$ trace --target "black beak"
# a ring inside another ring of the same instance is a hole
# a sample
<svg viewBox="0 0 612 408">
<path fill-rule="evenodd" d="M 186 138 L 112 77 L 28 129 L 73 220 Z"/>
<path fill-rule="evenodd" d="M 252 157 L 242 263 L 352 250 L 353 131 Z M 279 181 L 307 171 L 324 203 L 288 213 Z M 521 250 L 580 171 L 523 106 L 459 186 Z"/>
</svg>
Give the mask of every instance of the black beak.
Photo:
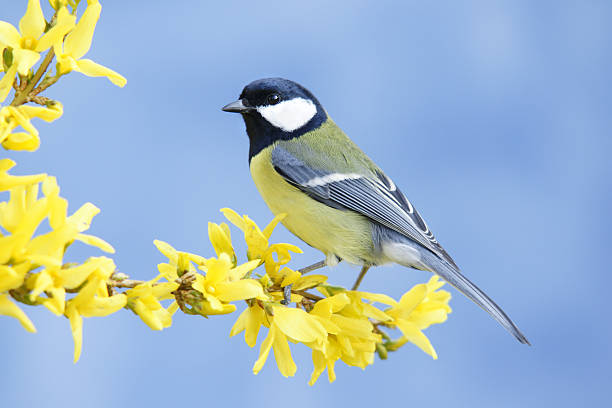
<svg viewBox="0 0 612 408">
<path fill-rule="evenodd" d="M 228 104 L 223 107 L 222 110 L 226 112 L 245 113 L 249 112 L 254 110 L 255 108 L 251 106 L 249 106 L 248 101 L 245 99 L 240 99 L 236 101 Z"/>
</svg>

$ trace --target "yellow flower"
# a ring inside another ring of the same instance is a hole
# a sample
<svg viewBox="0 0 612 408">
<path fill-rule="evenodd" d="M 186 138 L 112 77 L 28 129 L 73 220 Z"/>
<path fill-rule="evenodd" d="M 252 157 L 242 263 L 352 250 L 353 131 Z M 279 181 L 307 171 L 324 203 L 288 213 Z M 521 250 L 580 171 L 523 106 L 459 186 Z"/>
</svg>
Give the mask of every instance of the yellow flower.
<svg viewBox="0 0 612 408">
<path fill-rule="evenodd" d="M 193 262 L 198 266 L 205 265 L 206 259 L 198 255 L 182 251 L 178 251 L 166 242 L 158 240 L 154 240 L 154 244 L 161 253 L 169 259 L 169 263 L 164 263 L 158 264 L 158 270 L 165 279 L 171 282 L 175 281 L 179 276 L 187 272 L 195 272 L 196 270 L 192 263 Z"/>
<path fill-rule="evenodd" d="M 74 344 L 74 364 L 79 360 L 82 348 L 82 328 L 83 322 L 82 317 L 105 316 L 114 313 L 124 307 L 127 302 L 127 297 L 124 293 L 111 296 L 109 297 L 106 282 L 115 269 L 114 263 L 111 261 L 101 263 L 98 268 L 89 275 L 87 282 L 75 297 L 67 302 L 65 310 L 65 315 L 69 318 Z"/>
<path fill-rule="evenodd" d="M 46 23 L 39 0 L 29 0 L 26 12 L 19 24 L 19 30 L 9 23 L 0 20 L 0 43 L 12 48 L 13 58 L 13 64 L 11 67 L 22 75 L 26 75 L 33 65 L 37 62 L 40 57 L 39 53 L 45 51 L 58 42 L 61 42 L 63 38 L 75 25 L 75 16 L 71 15 L 67 9 L 63 8 L 58 11 L 56 24 L 45 33 Z M 11 83 L 16 71 L 9 70 L 6 74 L 10 79 Z"/>
<path fill-rule="evenodd" d="M 113 84 L 122 87 L 127 83 L 126 79 L 115 71 L 96 63 L 89 59 L 81 59 L 90 49 L 94 31 L 101 12 L 101 4 L 96 0 L 94 1 L 88 1 L 88 5 L 80 20 L 72 31 L 66 38 L 64 42 L 58 41 L 54 43 L 54 48 L 58 63 L 58 68 L 59 74 L 63 74 L 73 71 L 80 72 L 88 76 L 97 77 L 103 76 L 108 78 Z"/>
<path fill-rule="evenodd" d="M 89 259 L 82 264 L 77 266 L 64 268 L 56 266 L 48 266 L 32 276 L 28 281 L 28 286 L 31 290 L 30 295 L 30 300 L 35 301 L 37 296 L 44 292 L 51 296 L 41 300 L 42 304 L 46 307 L 53 313 L 57 315 L 62 315 L 65 311 L 65 297 L 66 289 L 75 289 L 82 285 L 89 277 L 93 273 L 98 270 L 113 271 L 115 267 L 111 259 L 104 257 L 95 257 Z"/>
<path fill-rule="evenodd" d="M 429 340 L 422 331 L 432 324 L 441 323 L 447 319 L 447 314 L 451 312 L 451 308 L 447 305 L 450 299 L 450 292 L 437 290 L 444 284 L 437 276 L 433 276 L 427 284 L 416 285 L 409 291 L 404 294 L 397 305 L 385 311 L 386 315 L 390 316 L 392 320 L 386 324 L 399 328 L 403 335 L 396 346 L 398 346 L 408 341 L 413 343 L 435 359 L 437 359 L 437 354 Z"/>
<path fill-rule="evenodd" d="M 81 233 L 89 228 L 92 219 L 100 210 L 91 203 L 86 203 L 71 216 L 66 217 L 67 201 L 59 196 L 59 189 L 54 177 L 48 177 L 43 181 L 42 186 L 44 197 L 38 199 L 38 185 L 14 188 L 11 192 L 11 200 L 7 203 L 0 203 L 0 225 L 12 234 L 0 238 L 5 241 L 4 246 L 0 251 L 0 263 L 12 258 L 14 263 L 29 261 L 39 265 L 59 267 L 63 264 L 63 255 L 67 246 L 76 240 L 95 246 L 107 252 L 114 252 L 112 246 L 99 238 Z M 39 235 L 32 240 L 32 236 L 43 219 L 48 217 L 52 231 Z"/>
<path fill-rule="evenodd" d="M 160 301 L 166 300 L 175 298 L 172 294 L 179 286 L 176 282 L 168 282 L 158 283 L 158 281 L 163 275 L 159 275 L 156 279 L 139 285 L 127 291 L 128 303 L 134 312 L 140 316 L 143 321 L 153 330 L 160 330 L 171 326 L 172 322 L 172 317 L 178 308 L 177 302 L 172 302 L 168 308 L 164 308 Z"/>
<path fill-rule="evenodd" d="M 12 150 L 19 150 L 34 151 L 39 147 L 40 143 L 39 134 L 36 128 L 31 124 L 30 120 L 34 118 L 39 118 L 49 122 L 53 121 L 60 117 L 63 112 L 63 106 L 60 102 L 55 102 L 46 107 L 30 106 L 24 105 L 16 107 L 11 106 L 7 106 L 0 109 L 0 142 L 5 149 Z M 10 133 L 20 125 L 26 132 Z"/>
<path fill-rule="evenodd" d="M 243 231 L 246 243 L 248 247 L 247 256 L 249 260 L 260 259 L 265 265 L 267 274 L 274 275 L 279 271 L 281 266 L 287 264 L 291 258 L 290 252 L 302 253 L 302 249 L 290 244 L 282 243 L 270 245 L 269 240 L 274 229 L 278 224 L 287 214 L 278 214 L 262 231 L 253 220 L 250 219 L 247 215 L 241 216 L 229 208 L 225 208 L 221 210 L 224 215 L 230 222 Z M 276 253 L 278 260 L 273 259 Z"/>
<path fill-rule="evenodd" d="M 0 159 L 0 192 L 5 191 L 12 188 L 21 186 L 25 186 L 38 183 L 45 179 L 48 176 L 45 174 L 41 174 L 26 176 L 13 176 L 8 174 L 8 170 L 15 166 L 16 163 L 10 159 Z"/>
<path fill-rule="evenodd" d="M 278 306 L 271 306 L 272 316 L 267 316 L 259 306 L 254 306 L 247 309 L 240 317 L 232 329 L 230 335 L 235 335 L 245 329 L 245 339 L 250 347 L 254 346 L 258 331 L 261 324 L 269 327 L 268 335 L 262 343 L 259 356 L 253 367 L 253 373 L 257 374 L 263 367 L 272 348 L 278 368 L 282 375 L 286 377 L 295 375 L 297 368 L 292 358 L 288 341 L 315 344 L 323 344 L 328 336 L 325 328 L 312 316 L 301 309 Z"/>
<path fill-rule="evenodd" d="M 243 279 L 246 274 L 250 272 L 258 266 L 260 261 L 258 259 L 250 261 L 235 268 L 228 254 L 222 253 L 218 259 L 212 258 L 207 260 L 204 268 L 200 268 L 206 271 L 206 275 L 197 274 L 196 279 L 192 286 L 203 295 L 204 301 L 203 310 L 202 314 L 225 314 L 233 312 L 236 307 L 228 302 L 257 298 L 266 299 L 261 285 L 258 280 L 250 279 Z"/>
<path fill-rule="evenodd" d="M 328 333 L 327 340 L 322 344 L 307 344 L 313 349 L 312 356 L 314 368 L 309 384 L 313 385 L 324 370 L 328 370 L 329 381 L 333 382 L 335 378 L 334 363 L 341 358 L 347 365 L 364 368 L 373 363 L 376 344 L 382 340 L 381 335 L 374 332 L 374 327 L 364 312 L 363 303 L 359 296 L 350 296 L 351 292 L 347 291 L 326 298 L 317 302 L 309 313 L 314 317 L 324 326 Z"/>
</svg>

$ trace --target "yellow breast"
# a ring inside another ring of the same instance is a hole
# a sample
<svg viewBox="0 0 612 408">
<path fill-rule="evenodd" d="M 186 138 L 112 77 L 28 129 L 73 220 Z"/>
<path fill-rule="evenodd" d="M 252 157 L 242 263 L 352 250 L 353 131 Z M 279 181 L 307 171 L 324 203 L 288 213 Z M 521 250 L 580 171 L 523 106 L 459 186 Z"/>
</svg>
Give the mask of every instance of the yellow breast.
<svg viewBox="0 0 612 408">
<path fill-rule="evenodd" d="M 350 263 L 361 264 L 373 261 L 373 246 L 370 223 L 366 218 L 354 212 L 335 209 L 313 199 L 298 189 L 286 182 L 274 169 L 271 162 L 271 155 L 272 147 L 268 147 L 251 159 L 250 168 L 252 177 L 265 202 L 274 214 L 287 213 L 286 217 L 282 222 L 290 231 L 309 245 L 320 250 L 328 257 L 334 255 Z"/>
</svg>

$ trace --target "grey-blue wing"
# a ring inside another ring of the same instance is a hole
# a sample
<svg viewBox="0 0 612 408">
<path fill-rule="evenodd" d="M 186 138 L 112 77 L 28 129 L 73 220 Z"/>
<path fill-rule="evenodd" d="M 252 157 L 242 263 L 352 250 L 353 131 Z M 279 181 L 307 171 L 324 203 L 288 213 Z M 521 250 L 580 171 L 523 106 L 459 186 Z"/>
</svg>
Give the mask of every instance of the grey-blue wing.
<svg viewBox="0 0 612 408">
<path fill-rule="evenodd" d="M 332 207 L 351 210 L 361 214 L 382 225 L 393 230 L 418 243 L 425 248 L 451 264 L 454 268 L 459 269 L 452 259 L 440 245 L 420 215 L 414 207 L 389 178 L 380 171 L 371 176 L 353 173 L 334 173 L 312 167 L 278 145 L 272 152 L 272 162 L 277 172 L 289 182 L 313 198 Z"/>
</svg>

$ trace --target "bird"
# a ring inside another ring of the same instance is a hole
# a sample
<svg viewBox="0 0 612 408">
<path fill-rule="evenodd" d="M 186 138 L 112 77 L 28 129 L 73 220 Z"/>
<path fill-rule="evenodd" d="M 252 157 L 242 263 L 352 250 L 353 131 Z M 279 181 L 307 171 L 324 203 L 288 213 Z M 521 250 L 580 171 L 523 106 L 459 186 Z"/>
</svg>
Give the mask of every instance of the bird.
<svg viewBox="0 0 612 408">
<path fill-rule="evenodd" d="M 319 250 L 325 255 L 325 260 L 301 271 L 308 271 L 343 261 L 363 266 L 354 290 L 370 267 L 392 263 L 415 269 L 432 272 L 454 287 L 487 312 L 522 344 L 530 344 L 528 340 L 502 309 L 486 294 L 463 275 L 455 262 L 436 239 L 423 218 L 394 182 L 337 126 L 314 95 L 300 84 L 284 78 L 265 78 L 251 82 L 243 88 L 238 100 L 222 107 L 222 111 L 242 114 L 249 140 L 249 166 L 252 178 L 263 199 L 274 214 L 286 214 L 282 222 L 287 229 L 307 244 Z"/>
</svg>

